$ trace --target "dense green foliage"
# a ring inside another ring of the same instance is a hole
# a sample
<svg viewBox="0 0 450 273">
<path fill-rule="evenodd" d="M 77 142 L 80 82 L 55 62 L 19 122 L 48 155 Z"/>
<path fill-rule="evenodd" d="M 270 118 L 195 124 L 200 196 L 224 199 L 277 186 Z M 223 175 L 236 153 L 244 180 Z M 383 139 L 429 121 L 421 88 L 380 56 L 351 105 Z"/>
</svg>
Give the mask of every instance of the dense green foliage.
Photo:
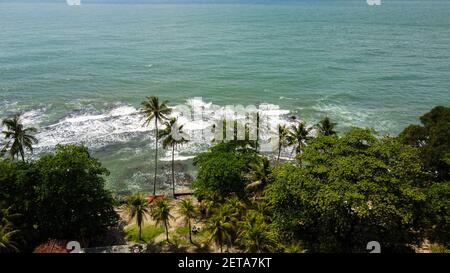
<svg viewBox="0 0 450 273">
<path fill-rule="evenodd" d="M 235 122 L 235 141 L 221 141 L 207 151 L 196 156 L 193 162 L 199 171 L 192 188 L 199 201 L 199 209 L 192 199 L 180 200 L 178 209 L 189 231 L 189 239 L 192 244 L 191 220 L 198 220 L 208 239 L 218 247 L 217 251 L 272 252 L 365 252 L 368 241 L 379 241 L 384 252 L 411 251 L 428 239 L 436 250 L 448 251 L 450 245 L 450 107 L 437 107 L 420 118 L 422 125 L 410 125 L 398 137 L 378 136 L 372 129 L 354 128 L 339 136 L 335 130 L 336 124 L 326 117 L 316 125 L 317 137 L 310 136 L 311 128 L 300 122 L 291 127 L 280 125 L 278 131 L 280 135 L 277 152 L 270 158 L 257 152 L 258 141 L 237 140 L 237 122 Z M 87 148 L 71 145 L 57 147 L 55 153 L 43 156 L 35 161 L 25 162 L 23 154 L 24 147 L 32 150 L 32 138 L 30 142 L 15 146 L 10 143 L 0 151 L 0 155 L 15 154 L 7 159 L 0 159 L 0 252 L 32 249 L 36 244 L 48 239 L 74 239 L 86 242 L 116 225 L 118 219 L 110 193 L 104 189 L 105 177 L 108 172 L 97 159 L 91 157 Z M 127 208 L 130 218 L 136 220 L 136 225 L 128 231 L 135 241 L 156 236 L 164 231 L 168 242 L 172 207 L 168 199 L 159 200 L 149 208 L 145 195 L 137 194 L 129 198 Z M 146 124 L 155 121 L 155 127 L 166 119 L 170 109 L 154 97 L 149 97 L 141 110 L 146 116 Z M 174 133 L 182 135 L 182 126 L 176 126 L 176 120 L 165 123 L 165 128 L 156 135 L 157 140 L 161 138 L 165 148 L 172 148 L 172 183 L 174 188 L 173 153 L 176 145 L 186 141 L 174 139 Z M 291 145 L 296 155 L 294 160 L 279 162 L 281 150 Z M 143 225 L 145 214 L 150 214 L 160 228 L 147 228 Z M 16 125 L 8 127 L 10 141 L 17 139 L 12 133 L 24 128 L 17 119 Z M 15 160 L 21 154 L 23 161 Z"/>
<path fill-rule="evenodd" d="M 198 196 L 213 194 L 218 194 L 222 199 L 232 194 L 242 196 L 246 193 L 245 188 L 249 181 L 244 175 L 250 168 L 250 164 L 258 161 L 258 155 L 251 149 L 241 148 L 231 141 L 226 143 L 221 143 L 213 147 L 206 152 L 200 154 L 194 159 L 194 163 L 198 168 L 198 174 L 193 186 Z"/>
<path fill-rule="evenodd" d="M 419 148 L 424 165 L 427 171 L 439 181 L 450 181 L 450 107 L 437 106 L 420 118 L 422 125 L 409 125 L 400 135 L 400 139 L 405 143 Z"/>
<path fill-rule="evenodd" d="M 8 206 L 10 206 L 12 211 L 20 215 L 14 225 L 21 231 L 17 235 L 27 243 L 26 247 L 32 247 L 33 244 L 49 238 L 87 240 L 104 232 L 107 228 L 115 225 L 118 219 L 113 207 L 113 199 L 110 193 L 104 189 L 104 177 L 108 172 L 97 159 L 91 157 L 86 147 L 69 145 L 67 146 L 58 146 L 54 154 L 44 156 L 36 162 L 30 163 L 24 163 L 0 160 L 0 200 Z"/>
<path fill-rule="evenodd" d="M 267 197 L 274 214 L 273 219 L 275 226 L 286 239 L 301 239 L 310 251 L 342 252 L 365 251 L 366 243 L 372 240 L 378 240 L 385 249 L 398 250 L 417 239 L 418 222 L 419 210 L 424 204 L 426 197 L 422 181 L 422 171 L 418 151 L 414 148 L 400 143 L 394 138 L 386 137 L 379 139 L 369 130 L 356 128 L 340 137 L 323 135 L 311 141 L 301 157 L 307 167 L 301 168 L 288 163 L 273 169 L 273 180 L 266 192 Z"/>
</svg>

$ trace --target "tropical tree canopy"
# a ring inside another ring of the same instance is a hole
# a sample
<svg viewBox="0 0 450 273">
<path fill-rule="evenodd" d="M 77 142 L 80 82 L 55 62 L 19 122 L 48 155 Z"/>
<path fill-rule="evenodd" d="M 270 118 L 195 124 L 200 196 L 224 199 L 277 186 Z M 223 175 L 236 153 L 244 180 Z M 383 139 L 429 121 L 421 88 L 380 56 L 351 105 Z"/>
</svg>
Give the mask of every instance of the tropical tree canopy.
<svg viewBox="0 0 450 273">
<path fill-rule="evenodd" d="M 258 156 L 252 149 L 244 150 L 237 150 L 233 142 L 219 144 L 211 148 L 206 152 L 202 153 L 195 157 L 194 163 L 198 168 L 198 174 L 193 186 L 197 196 L 209 195 L 215 193 L 222 198 L 235 194 L 240 196 L 245 195 L 245 188 L 249 181 L 244 174 L 248 172 L 251 163 L 259 162 Z"/>
<path fill-rule="evenodd" d="M 376 138 L 371 130 L 355 128 L 341 137 L 323 135 L 311 141 L 305 149 L 303 158 L 306 166 L 303 168 L 290 164 L 279 166 L 273 170 L 272 181 L 266 191 L 266 196 L 272 210 L 274 224 L 287 241 L 294 238 L 305 242 L 311 251 L 342 252 L 365 251 L 366 243 L 373 240 L 379 241 L 386 250 L 398 250 L 409 243 L 417 242 L 421 227 L 419 223 L 420 209 L 424 204 L 426 197 L 424 190 L 422 167 L 417 149 L 403 144 L 392 137 Z"/>
</svg>

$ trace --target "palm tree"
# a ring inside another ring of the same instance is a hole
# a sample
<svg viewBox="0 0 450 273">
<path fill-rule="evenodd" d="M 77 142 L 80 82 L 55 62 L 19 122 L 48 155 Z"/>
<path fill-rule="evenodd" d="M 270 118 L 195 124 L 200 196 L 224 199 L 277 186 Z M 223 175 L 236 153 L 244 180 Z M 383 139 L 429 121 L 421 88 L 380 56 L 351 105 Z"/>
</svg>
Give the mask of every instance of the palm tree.
<svg viewBox="0 0 450 273">
<path fill-rule="evenodd" d="M 336 130 L 335 132 L 334 129 L 337 124 L 338 123 L 334 123 L 327 117 L 326 117 L 322 120 L 316 125 L 320 135 L 328 136 L 336 134 Z"/>
<path fill-rule="evenodd" d="M 168 243 L 169 241 L 169 233 L 168 235 L 169 220 L 173 218 L 174 217 L 170 214 L 171 208 L 169 201 L 166 199 L 161 199 L 154 204 L 151 209 L 151 215 L 154 220 L 155 220 L 157 225 L 159 225 L 164 226 L 166 235 L 166 239 Z"/>
<path fill-rule="evenodd" d="M 136 219 L 136 224 L 138 225 L 139 229 L 139 238 L 138 238 L 141 242 L 142 238 L 142 225 L 144 221 L 146 218 L 146 216 L 149 212 L 148 202 L 144 195 L 140 194 L 136 194 L 131 196 L 130 195 L 127 206 L 127 210 L 130 220 Z"/>
<path fill-rule="evenodd" d="M 5 135 L 6 140 L 8 141 L 5 147 L 9 147 L 9 153 L 12 159 L 14 159 L 20 155 L 23 161 L 25 161 L 25 155 L 24 150 L 27 149 L 33 152 L 33 148 L 32 146 L 38 142 L 36 138 L 32 135 L 36 132 L 36 129 L 31 127 L 26 129 L 21 122 L 20 117 L 21 116 L 17 115 L 13 117 L 2 120 L 2 125 L 7 129 L 1 133 Z"/>
<path fill-rule="evenodd" d="M 307 128 L 305 123 L 301 122 L 296 125 L 291 126 L 291 129 L 289 133 L 289 140 L 288 138 L 289 145 L 297 145 L 295 151 L 298 156 L 302 151 L 303 147 L 303 145 L 312 138 L 309 135 L 311 128 Z"/>
<path fill-rule="evenodd" d="M 193 203 L 192 199 L 188 198 L 190 199 L 183 199 L 179 204 L 179 208 L 180 214 L 184 217 L 185 221 L 188 225 L 189 231 L 189 239 L 191 244 L 194 244 L 192 239 L 192 235 L 191 220 L 195 218 L 197 213 L 197 209 Z"/>
<path fill-rule="evenodd" d="M 273 233 L 269 229 L 267 224 L 260 222 L 243 222 L 239 236 L 240 240 L 244 246 L 246 252 L 255 253 L 267 252 L 272 250 L 275 245 L 275 242 L 273 238 Z"/>
<path fill-rule="evenodd" d="M 169 121 L 164 123 L 165 127 L 162 131 L 159 132 L 159 138 L 163 139 L 163 148 L 165 149 L 171 146 L 172 150 L 172 186 L 173 196 L 175 199 L 175 183 L 174 160 L 174 155 L 176 146 L 187 142 L 188 140 L 183 131 L 183 125 L 178 125 L 176 118 L 173 118 Z"/>
<path fill-rule="evenodd" d="M 19 231 L 15 230 L 10 230 L 10 228 L 5 226 L 0 226 L 0 253 L 14 252 L 18 252 L 18 249 L 15 242 L 14 242 L 12 238 L 14 234 L 15 234 Z"/>
<path fill-rule="evenodd" d="M 255 193 L 255 197 L 261 193 L 264 188 L 267 184 L 269 179 L 270 169 L 270 165 L 269 161 L 267 157 L 261 157 L 261 161 L 257 163 L 252 163 L 249 165 L 250 169 L 248 173 L 244 176 L 252 182 L 245 187 Z"/>
<path fill-rule="evenodd" d="M 140 110 L 141 114 L 145 116 L 144 126 L 148 126 L 154 119 L 155 127 L 155 161 L 154 180 L 153 195 L 156 195 L 156 180 L 157 176 L 158 154 L 158 123 L 162 123 L 163 121 L 168 119 L 168 115 L 171 113 L 171 109 L 167 105 L 167 101 L 160 102 L 159 98 L 155 96 L 147 97 L 147 100 L 142 102 L 142 106 Z"/>
<path fill-rule="evenodd" d="M 272 250 L 275 245 L 274 235 L 269 226 L 264 221 L 264 216 L 258 212 L 251 210 L 247 214 L 245 221 L 241 221 L 239 237 L 240 241 L 244 247 L 246 252 L 255 253 L 267 252 Z"/>
<path fill-rule="evenodd" d="M 18 214 L 10 214 L 10 208 L 6 208 L 6 209 L 0 207 L 0 253 L 13 252 L 17 252 L 19 251 L 13 239 L 14 234 L 18 233 L 18 230 L 14 230 L 12 227 L 13 226 L 11 220 L 14 216 L 18 216 Z"/>
<path fill-rule="evenodd" d="M 214 240 L 215 244 L 220 247 L 220 252 L 223 253 L 223 247 L 224 243 L 230 244 L 231 238 L 230 230 L 232 227 L 229 217 L 223 208 L 219 208 L 217 212 L 211 217 L 207 221 L 205 226 L 211 235 L 210 240 Z"/>
<path fill-rule="evenodd" d="M 277 162 L 279 162 L 282 148 L 287 146 L 288 144 L 287 142 L 289 134 L 289 130 L 286 125 L 280 125 L 282 124 L 278 125 L 278 153 Z"/>
</svg>

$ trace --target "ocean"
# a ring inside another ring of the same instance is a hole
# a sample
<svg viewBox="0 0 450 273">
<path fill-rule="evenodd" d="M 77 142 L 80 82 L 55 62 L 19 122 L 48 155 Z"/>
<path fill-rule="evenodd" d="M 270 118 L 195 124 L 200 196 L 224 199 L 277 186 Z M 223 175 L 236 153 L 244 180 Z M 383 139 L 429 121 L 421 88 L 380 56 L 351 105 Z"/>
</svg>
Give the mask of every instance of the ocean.
<svg viewBox="0 0 450 273">
<path fill-rule="evenodd" d="M 382 1 L 381 6 L 369 6 L 365 0 L 339 1 L 275 1 L 253 2 L 239 1 L 215 3 L 208 2 L 134 3 L 95 3 L 86 0 L 79 6 L 69 6 L 63 0 L 53 3 L 15 3 L 11 1 L 0 1 L 0 119 L 19 112 L 26 125 L 37 127 L 39 143 L 33 158 L 52 151 L 55 145 L 73 143 L 86 145 L 112 173 L 107 179 L 107 187 L 119 193 L 150 190 L 152 185 L 154 138 L 149 128 L 145 128 L 137 110 L 146 96 L 155 95 L 167 100 L 173 105 L 185 105 L 197 109 L 215 109 L 229 105 L 264 105 L 273 123 L 286 122 L 292 114 L 312 125 L 327 115 L 338 123 L 338 129 L 342 132 L 353 126 L 372 127 L 382 135 L 398 133 L 409 124 L 418 122 L 418 117 L 437 105 L 450 106 L 450 1 Z M 176 155 L 179 186 L 187 185 L 196 172 L 191 163 L 194 155 L 208 148 L 208 142 L 194 140 L 180 148 Z M 162 151 L 159 175 L 159 191 L 168 191 L 170 151 Z M 213 115 L 206 115 L 201 122 L 187 122 L 185 129 L 197 132 L 213 120 Z"/>
</svg>

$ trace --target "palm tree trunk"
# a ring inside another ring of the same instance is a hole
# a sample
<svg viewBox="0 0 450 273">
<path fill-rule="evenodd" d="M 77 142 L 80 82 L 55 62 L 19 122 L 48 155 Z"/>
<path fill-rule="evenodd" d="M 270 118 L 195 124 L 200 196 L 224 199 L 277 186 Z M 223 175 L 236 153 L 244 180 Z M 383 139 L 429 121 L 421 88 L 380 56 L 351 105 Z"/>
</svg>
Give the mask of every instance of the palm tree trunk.
<svg viewBox="0 0 450 273">
<path fill-rule="evenodd" d="M 279 145 L 278 148 L 278 154 L 277 161 L 278 163 L 280 159 L 281 149 L 281 145 Z"/>
<path fill-rule="evenodd" d="M 257 153 L 258 151 L 259 146 L 259 142 L 260 126 L 260 120 L 259 113 L 257 113 L 257 121 L 256 119 L 257 130 L 256 135 L 257 133 L 256 140 L 256 146 L 255 148 Z"/>
<path fill-rule="evenodd" d="M 172 145 L 172 186 L 173 194 L 173 198 L 175 198 L 175 182 L 174 165 L 174 157 L 175 145 Z"/>
<path fill-rule="evenodd" d="M 143 240 L 142 239 L 142 224 L 139 224 L 139 241 Z"/>
<path fill-rule="evenodd" d="M 167 223 L 167 219 L 165 222 L 164 220 L 166 235 L 166 239 L 168 243 L 169 241 L 168 228 Z"/>
<path fill-rule="evenodd" d="M 23 162 L 25 162 L 24 155 L 24 151 L 22 147 L 21 146 L 20 151 L 21 157 Z"/>
<path fill-rule="evenodd" d="M 188 222 L 189 234 L 189 239 L 191 244 L 194 244 L 192 239 L 192 235 L 191 222 L 189 218 Z"/>
<path fill-rule="evenodd" d="M 298 145 L 298 150 L 297 155 L 302 155 L 301 154 L 302 152 L 302 146 L 300 145 L 302 145 L 300 141 Z M 302 161 L 301 156 L 299 156 L 298 159 L 300 167 L 302 167 Z"/>
<path fill-rule="evenodd" d="M 154 177 L 153 194 L 155 197 L 156 193 L 156 184 L 157 174 L 158 156 L 158 122 L 156 117 L 155 119 L 155 130 L 156 128 L 155 139 L 156 139 L 155 144 L 156 148 L 155 149 L 155 164 Z"/>
</svg>

